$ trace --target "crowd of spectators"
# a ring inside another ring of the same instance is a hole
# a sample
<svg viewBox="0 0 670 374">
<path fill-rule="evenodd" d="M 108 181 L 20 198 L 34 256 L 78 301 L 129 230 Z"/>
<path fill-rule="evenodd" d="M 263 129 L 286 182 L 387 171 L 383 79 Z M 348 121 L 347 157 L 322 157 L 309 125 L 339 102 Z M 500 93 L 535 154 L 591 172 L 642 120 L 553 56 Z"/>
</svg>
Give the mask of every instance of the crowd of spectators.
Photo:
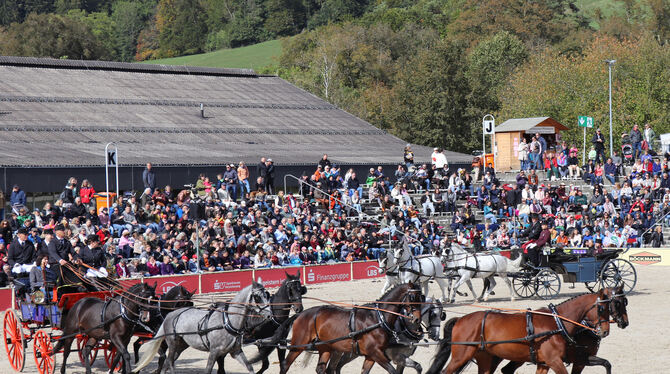
<svg viewBox="0 0 670 374">
<path fill-rule="evenodd" d="M 652 228 L 670 213 L 669 153 L 657 158 L 648 144 L 645 154 L 633 154 L 634 164 L 626 169 L 616 157 L 607 159 L 605 165 L 614 164 L 614 173 L 591 173 L 590 162 L 582 166 L 569 161 L 578 159 L 579 150 L 561 143 L 545 151 L 546 142 L 539 134 L 530 143 L 528 160 L 519 151 L 522 169 L 512 183 L 501 182 L 492 166 L 479 163 L 472 174 L 462 169 L 451 169 L 442 150 L 435 148 L 429 164 L 415 164 L 411 146 L 405 149 L 403 162 L 392 172 L 380 166 L 359 177 L 353 169 L 344 170 L 324 155 L 313 168 L 303 172 L 297 193 L 275 192 L 273 160 L 263 158 L 259 164 L 259 177 L 252 182 L 246 163 L 230 164 L 215 179 L 203 174 L 188 188 L 174 191 L 169 185 L 161 188 L 150 163 L 143 172 L 144 189 L 140 194 L 119 196 L 108 208 L 96 209 L 95 188 L 88 182 L 70 178 L 56 202 L 45 204 L 42 209 L 27 210 L 26 194 L 16 185 L 8 198 L 12 210 L 0 224 L 0 284 L 18 276 L 43 253 L 49 266 L 57 266 L 64 261 L 83 262 L 92 267 L 104 267 L 108 273 L 121 277 L 148 276 L 328 263 L 379 258 L 391 241 L 406 237 L 414 254 L 437 252 L 449 239 L 479 250 L 502 250 L 540 239 L 543 221 L 548 232 L 546 244 L 555 247 L 585 247 L 593 252 L 608 247 L 639 246 L 643 243 L 664 244 L 662 230 Z M 568 180 L 585 177 L 591 187 L 580 188 Z M 557 160 L 556 167 L 551 161 L 543 168 L 539 160 Z M 57 242 L 59 256 L 48 249 Z M 596 152 L 596 163 L 605 157 Z"/>
</svg>

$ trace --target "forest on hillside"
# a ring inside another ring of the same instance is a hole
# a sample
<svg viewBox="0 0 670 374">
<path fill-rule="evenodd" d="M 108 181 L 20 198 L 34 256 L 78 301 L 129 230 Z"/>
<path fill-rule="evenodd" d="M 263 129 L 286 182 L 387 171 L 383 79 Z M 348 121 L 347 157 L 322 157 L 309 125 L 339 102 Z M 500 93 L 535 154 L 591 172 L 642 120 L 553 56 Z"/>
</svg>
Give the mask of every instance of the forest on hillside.
<svg viewBox="0 0 670 374">
<path fill-rule="evenodd" d="M 0 3 L 0 54 L 65 58 L 135 61 L 184 55 L 253 44 L 282 37 L 282 53 L 277 62 L 261 72 L 276 74 L 407 141 L 461 151 L 481 148 L 481 116 L 490 112 L 500 119 L 549 115 L 573 128 L 565 135 L 570 142 L 581 141 L 581 130 L 574 126 L 578 115 L 591 115 L 599 127 L 608 121 L 608 71 L 604 59 L 614 59 L 614 134 L 620 134 L 634 124 L 652 123 L 657 133 L 670 132 L 670 0 L 247 0 L 28 0 Z"/>
</svg>

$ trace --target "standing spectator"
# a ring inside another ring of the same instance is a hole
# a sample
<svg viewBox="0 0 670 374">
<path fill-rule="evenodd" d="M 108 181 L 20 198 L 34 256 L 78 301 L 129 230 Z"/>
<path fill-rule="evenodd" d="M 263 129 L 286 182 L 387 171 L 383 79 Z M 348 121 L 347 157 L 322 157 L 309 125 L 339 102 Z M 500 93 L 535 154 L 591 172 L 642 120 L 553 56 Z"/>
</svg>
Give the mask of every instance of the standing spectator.
<svg viewBox="0 0 670 374">
<path fill-rule="evenodd" d="M 525 138 L 522 138 L 521 141 L 518 146 L 517 151 L 518 155 L 518 159 L 520 162 L 520 169 L 522 170 L 526 170 L 528 165 L 527 166 L 528 160 L 528 154 L 529 146 Z"/>
<path fill-rule="evenodd" d="M 226 170 L 224 173 L 223 178 L 226 185 L 226 189 L 228 193 L 232 199 L 232 201 L 237 201 L 237 189 L 239 181 L 237 172 L 235 169 L 234 164 L 230 164 L 226 166 Z"/>
<path fill-rule="evenodd" d="M 275 171 L 275 167 L 272 159 L 268 157 L 266 164 L 267 175 L 265 181 L 265 189 L 268 194 L 275 194 L 274 185 Z"/>
<path fill-rule="evenodd" d="M 545 139 L 540 133 L 536 134 L 537 139 L 540 144 L 541 147 L 540 152 L 540 158 L 541 160 L 544 155 L 544 154 L 547 150 L 547 143 Z"/>
<path fill-rule="evenodd" d="M 410 170 L 410 167 L 414 165 L 414 154 L 409 143 L 408 143 L 404 149 L 404 155 L 403 157 L 405 165 L 408 171 Z"/>
<path fill-rule="evenodd" d="M 637 124 L 635 124 L 629 134 L 629 138 L 633 147 L 633 158 L 638 159 L 641 155 L 642 151 L 641 147 L 641 143 L 643 139 L 642 135 Z"/>
<path fill-rule="evenodd" d="M 251 193 L 250 186 L 248 179 L 250 174 L 248 168 L 244 162 L 241 160 L 237 169 L 237 174 L 239 182 L 240 188 L 240 196 L 245 196 L 245 189 L 247 194 Z"/>
<path fill-rule="evenodd" d="M 76 179 L 71 177 L 68 181 L 64 189 L 61 193 L 59 197 L 63 204 L 63 209 L 67 209 L 73 204 L 76 197 L 77 197 L 76 190 L 76 183 L 77 183 Z"/>
<path fill-rule="evenodd" d="M 147 163 L 142 176 L 143 180 L 144 188 L 146 189 L 150 189 L 152 192 L 156 190 L 157 186 L 155 174 L 153 170 L 152 169 L 152 165 L 151 163 Z"/>
<path fill-rule="evenodd" d="M 326 166 L 332 166 L 331 162 L 328 158 L 328 154 L 324 154 L 322 158 L 318 163 L 318 166 L 321 166 L 321 170 L 325 170 Z"/>
<path fill-rule="evenodd" d="M 655 132 L 654 131 L 651 127 L 649 123 L 645 123 L 644 137 L 644 141 L 646 144 L 646 149 L 649 150 L 653 150 L 653 141 L 656 136 Z"/>
<path fill-rule="evenodd" d="M 5 211 L 6 199 L 3 191 L 0 188 L 0 221 L 4 220 L 5 218 Z"/>
<path fill-rule="evenodd" d="M 258 187 L 262 185 L 264 190 L 267 192 L 267 189 L 265 188 L 266 184 L 267 176 L 267 167 L 266 158 L 262 157 L 259 164 L 258 165 L 258 178 L 262 179 L 262 181 L 257 181 L 258 185 L 256 189 L 260 189 Z"/>
<path fill-rule="evenodd" d="M 25 207 L 27 202 L 25 193 L 18 185 L 14 185 L 10 197 L 10 204 L 14 212 L 18 214 L 20 208 Z"/>
<path fill-rule="evenodd" d="M 79 193 L 80 199 L 81 197 L 81 202 L 88 208 L 92 207 L 91 201 L 93 198 L 93 196 L 96 192 L 91 184 L 88 180 L 89 179 L 83 179 L 81 187 Z"/>
<path fill-rule="evenodd" d="M 530 149 L 529 153 L 529 157 L 530 167 L 534 170 L 540 169 L 540 163 L 541 161 L 540 156 L 542 148 L 541 144 L 538 140 L 537 136 L 532 138 L 529 149 Z"/>
<path fill-rule="evenodd" d="M 604 148 L 605 150 L 604 141 L 604 137 L 602 133 L 600 128 L 598 128 L 592 138 L 592 142 L 594 146 L 596 153 L 596 157 L 595 161 L 596 163 L 600 163 L 605 161 L 604 154 Z"/>
</svg>

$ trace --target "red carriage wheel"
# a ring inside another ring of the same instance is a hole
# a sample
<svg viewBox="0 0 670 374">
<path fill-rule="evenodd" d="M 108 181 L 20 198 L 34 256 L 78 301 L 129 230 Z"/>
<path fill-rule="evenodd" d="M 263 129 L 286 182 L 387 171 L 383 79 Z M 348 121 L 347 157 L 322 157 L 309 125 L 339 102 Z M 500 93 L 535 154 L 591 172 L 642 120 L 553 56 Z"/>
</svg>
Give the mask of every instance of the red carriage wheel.
<svg viewBox="0 0 670 374">
<path fill-rule="evenodd" d="M 76 339 L 79 358 L 83 366 L 85 363 L 83 354 L 83 350 L 85 346 L 89 339 L 89 337 L 85 335 L 77 335 Z M 89 362 L 91 367 L 95 361 L 97 357 L 97 343 L 91 350 L 89 354 Z"/>
<path fill-rule="evenodd" d="M 25 359 L 26 343 L 21 324 L 16 311 L 10 308 L 11 309 L 6 310 L 4 316 L 3 333 L 7 355 L 10 365 L 17 371 L 23 371 L 25 363 Z"/>
<path fill-rule="evenodd" d="M 43 330 L 39 330 L 35 335 L 33 341 L 33 351 L 36 364 L 39 374 L 52 374 L 55 370 L 55 359 L 53 353 L 53 344 L 50 336 Z"/>
<path fill-rule="evenodd" d="M 116 347 L 109 340 L 105 340 L 103 344 L 104 350 L 104 356 L 108 369 L 112 370 L 112 366 L 114 358 L 116 357 L 117 353 Z M 122 364 L 122 360 L 119 360 L 118 364 L 113 370 L 113 371 L 117 372 L 121 371 Z"/>
</svg>

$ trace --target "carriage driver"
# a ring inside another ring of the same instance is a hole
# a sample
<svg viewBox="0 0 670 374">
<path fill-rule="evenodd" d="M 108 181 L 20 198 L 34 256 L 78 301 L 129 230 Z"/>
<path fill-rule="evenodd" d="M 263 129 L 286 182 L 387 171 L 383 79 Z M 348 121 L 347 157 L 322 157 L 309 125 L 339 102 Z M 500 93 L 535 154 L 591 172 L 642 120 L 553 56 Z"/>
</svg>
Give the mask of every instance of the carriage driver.
<svg viewBox="0 0 670 374">
<path fill-rule="evenodd" d="M 531 262 L 533 266 L 538 267 L 541 261 L 542 249 L 551 239 L 551 235 L 549 230 L 547 221 L 541 221 L 541 231 L 538 238 L 535 240 L 530 240 L 522 246 L 526 255 L 526 259 Z"/>
<path fill-rule="evenodd" d="M 7 261 L 11 268 L 13 273 L 18 274 L 25 273 L 29 273 L 31 269 L 35 266 L 34 261 L 35 249 L 31 241 L 28 240 L 28 233 L 27 229 L 22 227 L 17 231 L 17 236 L 10 245 L 8 250 Z"/>
<path fill-rule="evenodd" d="M 58 277 L 61 282 L 62 280 L 62 270 L 60 267 L 73 260 L 73 250 L 70 241 L 65 238 L 65 229 L 62 224 L 58 224 L 55 228 L 55 237 L 48 245 L 49 264 L 51 269 Z"/>
<path fill-rule="evenodd" d="M 87 237 L 86 242 L 86 246 L 80 249 L 79 253 L 75 255 L 74 262 L 80 265 L 85 264 L 87 269 L 86 274 L 87 277 L 97 277 L 104 278 L 108 276 L 108 272 L 105 268 L 106 261 L 105 254 L 100 245 L 100 239 L 97 235 L 93 234 Z"/>
</svg>

